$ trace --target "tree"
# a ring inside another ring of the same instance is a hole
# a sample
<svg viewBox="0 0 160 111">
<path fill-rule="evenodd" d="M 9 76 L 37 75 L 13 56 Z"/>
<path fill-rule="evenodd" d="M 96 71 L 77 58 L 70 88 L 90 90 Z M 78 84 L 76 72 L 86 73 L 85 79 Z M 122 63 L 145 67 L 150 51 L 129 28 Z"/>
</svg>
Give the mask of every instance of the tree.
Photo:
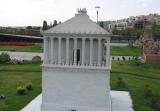
<svg viewBox="0 0 160 111">
<path fill-rule="evenodd" d="M 57 20 L 54 20 L 53 27 L 57 25 Z"/>
<path fill-rule="evenodd" d="M 30 29 L 29 30 L 34 28 L 31 27 L 33 26 L 27 26 L 26 29 Z"/>
<path fill-rule="evenodd" d="M 0 64 L 9 63 L 11 59 L 10 58 L 9 54 L 5 53 L 1 53 L 0 56 Z"/>
<path fill-rule="evenodd" d="M 104 22 L 101 21 L 100 24 L 101 27 L 104 28 Z"/>
<path fill-rule="evenodd" d="M 43 22 L 43 30 L 47 30 L 48 28 L 47 21 L 45 19 Z"/>
</svg>

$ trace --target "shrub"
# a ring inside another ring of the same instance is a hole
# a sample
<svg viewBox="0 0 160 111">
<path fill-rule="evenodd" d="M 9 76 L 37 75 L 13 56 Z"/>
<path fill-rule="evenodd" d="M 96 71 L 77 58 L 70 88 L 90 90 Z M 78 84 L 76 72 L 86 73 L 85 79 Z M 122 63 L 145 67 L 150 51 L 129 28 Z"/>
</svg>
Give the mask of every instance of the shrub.
<svg viewBox="0 0 160 111">
<path fill-rule="evenodd" d="M 41 57 L 39 56 L 34 56 L 32 59 L 32 61 L 41 61 Z"/>
<path fill-rule="evenodd" d="M 9 54 L 5 53 L 1 53 L 0 56 L 0 63 L 9 63 L 11 60 Z"/>
<path fill-rule="evenodd" d="M 27 83 L 26 86 L 27 91 L 28 90 L 32 90 L 33 88 L 32 83 Z"/>
<path fill-rule="evenodd" d="M 26 93 L 26 87 L 22 86 L 18 86 L 20 87 L 17 87 L 17 94 L 20 95 L 25 95 Z"/>
</svg>

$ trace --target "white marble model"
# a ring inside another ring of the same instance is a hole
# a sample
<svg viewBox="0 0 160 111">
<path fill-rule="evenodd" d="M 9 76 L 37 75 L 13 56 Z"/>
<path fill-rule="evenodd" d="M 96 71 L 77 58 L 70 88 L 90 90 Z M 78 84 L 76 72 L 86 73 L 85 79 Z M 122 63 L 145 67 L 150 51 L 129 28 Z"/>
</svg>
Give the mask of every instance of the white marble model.
<svg viewBox="0 0 160 111">
<path fill-rule="evenodd" d="M 110 34 L 95 23 L 91 20 L 90 20 L 88 15 L 86 9 L 78 9 L 78 13 L 74 17 L 63 23 L 41 33 L 44 35 L 44 61 L 42 67 L 42 111 L 111 111 L 110 88 L 110 64 L 111 66 L 110 59 Z"/>
</svg>

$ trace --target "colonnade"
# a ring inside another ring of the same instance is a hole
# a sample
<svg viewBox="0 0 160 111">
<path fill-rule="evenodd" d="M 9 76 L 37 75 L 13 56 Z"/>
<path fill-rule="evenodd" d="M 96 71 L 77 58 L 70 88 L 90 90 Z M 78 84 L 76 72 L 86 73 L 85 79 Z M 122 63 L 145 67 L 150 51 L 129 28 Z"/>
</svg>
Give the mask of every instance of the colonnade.
<svg viewBox="0 0 160 111">
<path fill-rule="evenodd" d="M 65 59 L 65 61 L 64 65 L 77 65 L 86 66 L 86 57 L 85 58 L 86 48 L 86 39 L 89 39 L 90 43 L 89 41 L 89 56 L 90 54 L 89 60 L 89 64 L 87 64 L 89 66 L 95 66 L 95 64 L 93 62 L 93 52 L 94 50 L 93 45 L 93 41 L 96 39 L 98 40 L 98 51 L 96 51 L 98 54 L 97 58 L 97 62 L 96 66 L 102 66 L 102 39 L 104 39 L 105 38 L 88 38 L 86 37 L 78 38 L 74 37 L 76 38 L 65 38 L 66 43 L 65 46 L 66 49 L 64 49 L 62 50 L 66 50 Z M 44 37 L 44 64 L 53 64 L 62 65 L 62 56 L 61 52 L 62 48 L 62 38 L 60 37 L 55 37 L 58 38 L 58 61 L 59 62 L 55 63 L 54 56 L 54 43 L 55 38 L 53 37 Z M 78 39 L 81 39 L 82 41 L 81 50 L 82 48 L 82 59 L 80 64 L 77 63 L 77 45 Z M 106 63 L 110 62 L 110 40 L 106 39 L 104 40 L 108 43 L 104 44 L 106 45 Z M 74 41 L 74 55 L 73 53 L 74 58 L 72 64 L 70 62 L 71 55 L 69 54 L 70 50 L 70 39 L 73 39 Z"/>
</svg>

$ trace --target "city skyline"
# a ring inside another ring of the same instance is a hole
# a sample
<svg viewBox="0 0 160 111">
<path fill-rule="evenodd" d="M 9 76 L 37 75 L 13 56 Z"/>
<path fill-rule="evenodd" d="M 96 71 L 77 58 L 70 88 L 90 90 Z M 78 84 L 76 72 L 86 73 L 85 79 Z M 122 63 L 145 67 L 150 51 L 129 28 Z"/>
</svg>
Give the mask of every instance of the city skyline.
<svg viewBox="0 0 160 111">
<path fill-rule="evenodd" d="M 55 20 L 64 22 L 65 21 L 70 18 L 74 16 L 74 15 L 77 11 L 77 8 L 86 8 L 88 14 L 92 20 L 96 21 L 96 10 L 94 7 L 98 5 L 98 6 L 102 7 L 99 10 L 99 20 L 113 20 L 125 18 L 130 17 L 128 16 L 146 15 L 150 13 L 160 13 L 160 6 L 159 8 L 160 1 L 156 0 L 135 0 L 137 1 L 131 0 L 120 0 L 122 1 L 116 0 L 66 0 L 68 1 L 60 0 L 13 0 L 15 1 L 8 0 L 4 0 L 6 1 L 1 1 L 0 8 L 0 14 L 1 12 L 0 19 L 0 26 L 30 26 L 28 25 L 37 26 L 42 26 L 43 20 L 47 20 L 49 24 Z"/>
</svg>

